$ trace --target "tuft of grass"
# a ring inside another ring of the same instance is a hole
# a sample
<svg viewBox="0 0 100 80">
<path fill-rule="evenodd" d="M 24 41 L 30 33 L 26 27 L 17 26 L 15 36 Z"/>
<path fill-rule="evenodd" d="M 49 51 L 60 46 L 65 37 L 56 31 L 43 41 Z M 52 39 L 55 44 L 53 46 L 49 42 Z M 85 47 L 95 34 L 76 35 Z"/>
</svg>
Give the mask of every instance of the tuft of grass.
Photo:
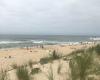
<svg viewBox="0 0 100 80">
<path fill-rule="evenodd" d="M 5 70 L 1 69 L 0 74 L 0 80 L 7 80 L 7 72 Z"/>
<path fill-rule="evenodd" d="M 54 50 L 52 53 L 51 55 L 50 53 L 50 58 L 54 60 L 59 59 L 63 56 L 59 54 Z"/>
<path fill-rule="evenodd" d="M 92 52 L 95 51 L 94 47 L 89 47 L 86 51 L 90 53 L 94 53 Z"/>
<path fill-rule="evenodd" d="M 94 77 L 88 77 L 88 80 L 95 80 Z"/>
<path fill-rule="evenodd" d="M 95 74 L 100 76 L 100 64 L 96 63 L 94 65 L 93 71 L 92 69 L 91 74 Z"/>
<path fill-rule="evenodd" d="M 74 51 L 73 51 L 68 55 L 64 56 L 66 57 L 65 60 L 67 60 L 67 58 L 72 58 L 78 54 L 86 52 L 85 51 L 85 49 L 79 49 Z"/>
<path fill-rule="evenodd" d="M 79 80 L 86 80 L 86 76 L 88 75 L 88 71 L 92 66 L 93 58 L 92 54 L 88 53 L 90 54 L 83 52 L 85 53 L 83 53 L 80 55 L 76 55 L 72 60 L 71 62 L 70 60 L 70 65 L 69 63 L 71 70 L 71 72 L 72 80 L 76 80 L 75 79 L 77 80 L 78 76 L 79 78 Z M 77 73 L 76 71 L 77 69 Z M 74 78 L 74 77 L 75 77 L 76 78 Z"/>
<path fill-rule="evenodd" d="M 33 61 L 31 59 L 28 63 L 29 67 L 32 68 L 33 66 Z"/>
<path fill-rule="evenodd" d="M 100 44 L 99 44 L 95 46 L 94 49 L 99 56 L 100 54 Z"/>
<path fill-rule="evenodd" d="M 17 64 L 13 64 L 11 65 L 13 69 L 17 69 L 18 65 L 17 67 Z"/>
<path fill-rule="evenodd" d="M 19 66 L 16 70 L 16 74 L 19 80 L 30 80 L 30 76 L 26 67 L 24 66 Z"/>
<path fill-rule="evenodd" d="M 40 59 L 40 64 L 47 64 L 48 62 L 52 62 L 52 59 L 48 57 L 45 57 Z"/>
<path fill-rule="evenodd" d="M 76 63 L 75 64 L 74 60 L 70 60 L 69 64 L 71 71 L 71 76 L 70 74 L 71 80 L 77 80 L 77 79 L 79 75 L 78 75 Z"/>
<path fill-rule="evenodd" d="M 51 54 L 50 53 L 48 57 L 41 58 L 40 61 L 41 64 L 45 64 L 49 62 L 52 62 L 54 60 L 59 59 L 63 56 L 59 54 L 54 50 Z"/>
<path fill-rule="evenodd" d="M 76 50 L 75 53 L 84 53 L 85 49 L 78 49 L 80 50 Z"/>
<path fill-rule="evenodd" d="M 40 68 L 36 68 L 32 69 L 30 74 L 34 75 L 35 74 L 39 73 L 41 71 Z"/>
<path fill-rule="evenodd" d="M 49 68 L 50 72 L 49 70 L 47 75 L 46 75 L 48 79 L 49 80 L 54 80 L 54 76 L 53 72 L 52 65 L 50 65 L 50 70 Z"/>
<path fill-rule="evenodd" d="M 57 72 L 59 75 L 61 73 L 62 65 L 63 64 L 59 61 Z"/>
</svg>

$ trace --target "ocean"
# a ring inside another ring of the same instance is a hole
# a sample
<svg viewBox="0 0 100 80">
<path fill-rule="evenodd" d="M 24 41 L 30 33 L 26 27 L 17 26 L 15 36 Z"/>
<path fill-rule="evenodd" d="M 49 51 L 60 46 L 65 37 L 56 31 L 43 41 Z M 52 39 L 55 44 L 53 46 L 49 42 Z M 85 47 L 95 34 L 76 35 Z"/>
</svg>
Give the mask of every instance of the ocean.
<svg viewBox="0 0 100 80">
<path fill-rule="evenodd" d="M 76 36 L 70 35 L 0 35 L 0 49 L 5 48 L 21 47 L 29 46 L 30 46 L 30 47 L 34 45 L 41 44 L 47 45 L 50 44 L 52 45 L 57 44 L 62 44 L 75 43 L 89 41 L 91 41 L 90 37 L 91 39 L 91 36 L 81 36 L 77 35 L 79 36 L 74 35 Z"/>
</svg>

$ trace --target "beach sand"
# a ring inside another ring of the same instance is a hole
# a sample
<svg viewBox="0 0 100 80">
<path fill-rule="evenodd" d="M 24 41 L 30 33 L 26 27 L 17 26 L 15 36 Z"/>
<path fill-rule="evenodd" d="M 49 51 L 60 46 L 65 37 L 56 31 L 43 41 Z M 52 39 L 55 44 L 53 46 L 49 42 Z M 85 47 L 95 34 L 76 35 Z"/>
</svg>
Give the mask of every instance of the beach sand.
<svg viewBox="0 0 100 80">
<path fill-rule="evenodd" d="M 44 48 L 41 48 L 33 47 L 26 49 L 28 48 L 17 48 L 5 49 L 1 49 L 0 52 L 0 69 L 2 68 L 8 70 L 12 69 L 11 65 L 15 64 L 20 65 L 28 63 L 28 61 L 33 60 L 31 61 L 38 62 L 39 62 L 41 58 L 46 57 L 54 50 L 55 50 L 59 53 L 63 55 L 67 55 L 71 53 L 71 52 L 76 50 L 79 49 L 85 48 L 95 45 L 93 44 L 87 44 L 83 45 L 81 44 L 73 45 L 69 45 L 63 44 L 61 45 L 45 45 Z M 47 80 L 47 78 L 42 76 L 46 76 L 42 73 L 41 73 L 37 75 L 35 75 L 35 80 L 41 80 L 42 77 L 42 80 Z M 43 70 L 45 74 L 46 72 L 47 74 L 46 69 L 48 70 L 47 66 L 48 67 L 50 66 L 50 64 L 43 65 L 46 67 L 42 68 L 44 67 L 39 64 L 38 65 L 40 68 L 41 66 L 42 72 Z M 10 76 L 10 79 L 13 80 L 18 80 L 14 77 L 14 72 L 13 70 L 9 72 Z M 56 69 L 55 69 L 57 66 L 59 62 L 60 61 L 56 61 L 52 64 L 53 68 L 55 74 L 56 73 Z M 68 63 L 67 63 L 63 61 L 61 62 L 64 63 L 63 68 L 65 68 L 69 66 Z M 65 79 L 61 79 L 65 77 L 61 77 L 58 76 L 57 78 L 57 75 L 55 80 L 61 78 L 60 80 L 64 80 Z M 67 76 L 65 75 L 63 75 L 65 72 L 62 72 L 62 74 L 63 76 Z M 62 71 L 66 71 L 68 70 L 64 70 Z M 13 76 L 11 76 L 12 74 Z"/>
</svg>

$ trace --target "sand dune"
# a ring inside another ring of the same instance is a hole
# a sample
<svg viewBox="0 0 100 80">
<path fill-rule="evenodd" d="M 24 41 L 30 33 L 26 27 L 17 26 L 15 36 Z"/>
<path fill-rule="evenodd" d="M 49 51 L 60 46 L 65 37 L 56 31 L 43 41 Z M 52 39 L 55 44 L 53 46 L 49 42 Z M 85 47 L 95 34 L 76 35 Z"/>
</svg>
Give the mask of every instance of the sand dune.
<svg viewBox="0 0 100 80">
<path fill-rule="evenodd" d="M 8 70 L 12 69 L 11 65 L 15 64 L 20 65 L 28 63 L 28 61 L 33 60 L 31 61 L 38 62 L 39 62 L 41 58 L 46 57 L 54 50 L 55 50 L 59 53 L 63 55 L 67 55 L 71 53 L 73 51 L 78 49 L 85 48 L 92 46 L 93 46 L 93 44 L 89 44 L 83 45 L 80 44 L 76 45 L 45 45 L 44 48 L 36 48 L 32 47 L 27 50 L 27 48 L 18 48 L 6 49 L 0 50 L 0 69 L 2 68 L 6 70 Z M 35 76 L 35 80 L 41 80 L 42 77 L 42 80 L 47 80 L 47 78 L 42 76 L 45 76 L 44 73 L 47 73 L 48 69 L 49 71 L 50 63 L 44 65 L 43 66 L 39 64 L 36 65 L 39 66 L 42 70 L 43 72 L 36 75 Z M 63 61 L 60 62 L 64 63 L 61 74 L 62 75 L 60 78 L 58 75 L 58 77 L 56 76 L 56 79 L 54 80 L 65 80 L 67 79 L 62 79 L 66 77 L 62 77 L 63 76 L 67 76 L 63 73 L 67 73 L 65 72 L 68 71 L 69 67 L 67 66 L 69 66 L 68 63 L 67 63 Z M 54 61 L 52 65 L 55 76 L 56 74 L 57 75 L 56 72 L 58 71 L 56 71 L 58 63 L 59 63 L 59 61 L 55 61 L 55 63 Z M 16 80 L 14 74 L 15 76 L 14 72 L 16 71 L 13 70 L 9 72 L 11 80 Z M 66 66 L 68 69 L 66 70 L 65 70 Z M 13 77 L 11 76 L 12 74 L 13 76 Z"/>
</svg>

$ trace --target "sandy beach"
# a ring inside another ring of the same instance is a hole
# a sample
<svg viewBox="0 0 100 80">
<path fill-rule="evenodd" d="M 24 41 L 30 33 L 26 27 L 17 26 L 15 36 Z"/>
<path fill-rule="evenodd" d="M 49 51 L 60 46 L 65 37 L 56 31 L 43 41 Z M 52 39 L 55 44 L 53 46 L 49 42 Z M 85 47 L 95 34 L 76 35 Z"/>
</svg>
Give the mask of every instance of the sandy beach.
<svg viewBox="0 0 100 80">
<path fill-rule="evenodd" d="M 94 45 L 92 44 L 86 44 L 84 45 L 78 44 L 76 45 L 45 45 L 44 48 L 42 48 L 30 47 L 29 49 L 25 48 L 12 48 L 8 49 L 10 48 L 6 49 L 1 49 L 0 52 L 0 67 L 8 67 L 6 68 L 10 67 L 10 65 L 14 63 L 21 64 L 22 64 L 30 60 L 37 62 L 41 59 L 40 58 L 46 57 L 47 56 L 54 50 L 55 50 L 59 53 L 63 55 L 67 55 L 71 53 L 73 51 L 79 49 L 86 48 Z"/>
<path fill-rule="evenodd" d="M 73 51 L 78 50 L 76 49 L 81 49 L 90 47 L 94 45 L 93 43 L 88 43 L 90 44 L 86 44 L 82 45 L 84 44 L 69 45 L 64 44 L 60 45 L 44 45 L 44 47 L 42 48 L 33 47 L 19 48 L 1 49 L 0 52 L 0 69 L 9 70 L 7 71 L 12 70 L 8 73 L 11 75 L 15 75 L 12 73 L 14 73 L 12 69 L 12 65 L 14 64 L 21 65 L 26 64 L 31 60 L 34 62 L 39 62 L 41 58 L 49 56 L 50 53 L 54 50 L 58 52 L 60 54 L 64 56 L 64 55 L 68 55 L 69 54 Z M 42 78 L 44 79 L 41 80 L 47 80 L 46 77 L 43 77 L 45 75 L 43 74 L 37 74 L 39 75 L 34 75 L 36 76 L 35 80 L 40 80 L 42 76 Z M 41 67 L 42 71 L 44 71 L 46 73 L 47 73 L 46 70 L 48 70 L 48 68 L 50 64 L 43 65 L 45 66 L 44 70 L 42 67 L 44 67 L 39 64 L 38 64 L 35 66 Z M 51 65 L 53 65 L 54 73 L 56 72 L 55 69 L 56 71 L 55 67 L 56 68 L 59 62 L 60 61 L 53 61 L 55 62 Z M 68 67 L 68 63 L 65 62 L 61 60 L 62 63 L 64 63 L 64 68 Z M 11 77 L 13 76 L 10 76 L 11 80 L 16 80 L 15 76 Z M 62 74 L 64 76 L 63 74 L 65 70 L 64 71 L 63 69 Z M 60 77 L 60 78 L 64 78 L 65 77 Z M 63 80 L 65 79 L 61 79 L 59 80 Z M 58 80 L 58 77 L 57 78 Z"/>
</svg>

